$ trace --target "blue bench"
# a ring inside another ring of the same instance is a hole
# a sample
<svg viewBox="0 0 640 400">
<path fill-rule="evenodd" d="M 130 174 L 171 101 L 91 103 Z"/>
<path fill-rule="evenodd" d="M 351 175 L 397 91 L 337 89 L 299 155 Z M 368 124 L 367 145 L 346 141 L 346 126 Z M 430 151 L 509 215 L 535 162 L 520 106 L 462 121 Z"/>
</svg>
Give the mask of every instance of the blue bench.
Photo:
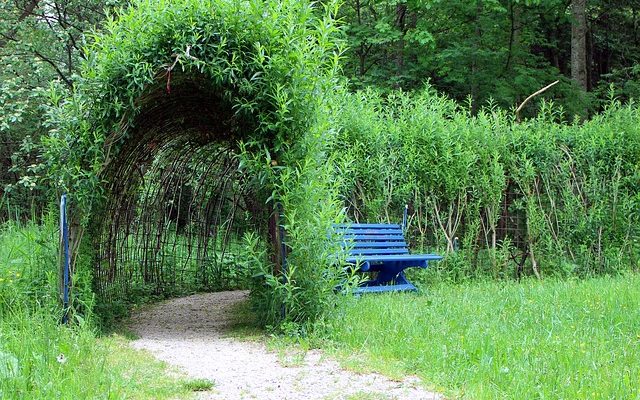
<svg viewBox="0 0 640 400">
<path fill-rule="evenodd" d="M 364 282 L 355 290 L 356 294 L 376 292 L 403 291 L 417 291 L 416 287 L 407 280 L 404 274 L 405 269 L 411 267 L 427 268 L 429 261 L 442 260 L 441 256 L 434 254 L 410 254 L 401 226 L 397 224 L 337 224 L 333 226 L 334 232 L 339 236 L 341 246 L 349 251 L 345 263 L 356 266 L 360 272 L 373 272 L 377 273 L 374 279 Z"/>
</svg>

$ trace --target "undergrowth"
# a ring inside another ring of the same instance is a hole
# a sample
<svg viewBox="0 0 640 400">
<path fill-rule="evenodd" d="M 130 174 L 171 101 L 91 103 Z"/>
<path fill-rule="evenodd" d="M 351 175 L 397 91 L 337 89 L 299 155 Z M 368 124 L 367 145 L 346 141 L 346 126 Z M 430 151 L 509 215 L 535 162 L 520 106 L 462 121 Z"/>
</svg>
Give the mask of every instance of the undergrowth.
<svg viewBox="0 0 640 400">
<path fill-rule="evenodd" d="M 563 109 L 551 103 L 544 103 L 537 117 L 518 122 L 510 111 L 488 106 L 476 113 L 429 89 L 413 93 L 393 92 L 383 96 L 371 90 L 344 95 L 337 100 L 334 118 L 340 129 L 334 150 L 335 173 L 344 177 L 341 192 L 347 212 L 353 220 L 363 222 L 401 222 L 405 204 L 409 205 L 407 235 L 415 251 L 448 253 L 448 258 L 438 265 L 445 279 L 456 282 L 475 278 L 510 279 L 526 276 L 547 277 L 588 276 L 638 271 L 640 256 L 639 230 L 640 188 L 640 114 L 635 103 L 623 105 L 613 99 L 605 110 L 588 121 L 563 122 Z"/>
</svg>

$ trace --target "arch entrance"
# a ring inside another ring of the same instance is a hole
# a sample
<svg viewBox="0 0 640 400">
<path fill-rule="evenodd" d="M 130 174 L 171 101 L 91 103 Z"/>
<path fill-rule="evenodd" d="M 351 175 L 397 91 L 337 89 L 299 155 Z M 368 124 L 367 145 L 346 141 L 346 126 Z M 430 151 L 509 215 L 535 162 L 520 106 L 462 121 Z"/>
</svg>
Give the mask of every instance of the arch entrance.
<svg viewBox="0 0 640 400">
<path fill-rule="evenodd" d="M 109 163 L 102 176 L 109 183 L 103 212 L 96 216 L 92 224 L 96 229 L 97 267 L 94 271 L 94 284 L 99 295 L 106 301 L 133 296 L 172 296 L 196 291 L 244 288 L 252 272 L 245 242 L 268 238 L 268 212 L 264 191 L 249 172 L 242 169 L 237 144 L 244 130 L 252 131 L 251 121 L 237 119 L 228 104 L 217 96 L 204 80 L 191 77 L 175 80 L 170 90 L 159 84 L 141 99 L 148 105 L 137 117 L 117 158 Z"/>
<path fill-rule="evenodd" d="M 326 230 L 341 215 L 326 155 L 336 128 L 330 123 L 330 95 L 341 88 L 338 63 L 341 52 L 340 30 L 332 20 L 338 9 L 337 2 L 198 0 L 153 1 L 133 0 L 130 7 L 119 12 L 89 44 L 81 78 L 72 93 L 60 95 L 59 106 L 51 113 L 56 126 L 48 139 L 47 159 L 56 185 L 71 195 L 76 220 L 72 222 L 72 264 L 85 271 L 90 269 L 97 294 L 109 303 L 134 299 L 136 295 L 163 296 L 236 286 L 248 265 L 259 265 L 265 280 L 251 293 L 263 306 L 264 323 L 277 324 L 285 313 L 289 320 L 304 321 L 319 315 L 339 278 L 327 257 Z M 283 274 L 278 262 L 264 260 L 270 255 L 277 257 L 280 248 L 271 246 L 277 233 L 267 198 L 283 203 L 288 231 L 288 274 Z M 277 154 L 277 169 L 270 161 Z"/>
</svg>

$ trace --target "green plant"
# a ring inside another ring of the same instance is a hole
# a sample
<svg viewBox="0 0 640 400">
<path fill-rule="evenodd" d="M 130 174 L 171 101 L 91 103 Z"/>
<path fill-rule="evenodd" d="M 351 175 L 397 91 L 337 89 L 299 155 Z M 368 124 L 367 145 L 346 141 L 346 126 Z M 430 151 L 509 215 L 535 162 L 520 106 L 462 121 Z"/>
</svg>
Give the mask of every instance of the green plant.
<svg viewBox="0 0 640 400">
<path fill-rule="evenodd" d="M 93 398 L 98 397 L 174 398 L 188 394 L 186 387 L 181 386 L 181 378 L 169 374 L 166 366 L 145 353 L 133 350 L 121 337 L 98 338 L 92 313 L 93 297 L 90 281 L 82 263 L 77 264 L 73 320 L 66 326 L 61 324 L 62 310 L 59 298 L 58 273 L 58 234 L 55 217 L 45 216 L 43 224 L 10 222 L 0 225 L 0 398 L 7 399 Z"/>
<path fill-rule="evenodd" d="M 131 152 L 131 143 L 137 143 L 138 148 L 163 149 L 178 143 L 210 143 L 214 140 L 227 141 L 243 160 L 242 168 L 255 179 L 271 201 L 283 203 L 291 254 L 288 271 L 283 275 L 267 267 L 263 270 L 272 289 L 264 292 L 265 304 L 286 304 L 287 313 L 279 313 L 279 307 L 265 306 L 266 319 L 275 322 L 283 318 L 298 322 L 315 318 L 322 310 L 336 280 L 323 248 L 323 239 L 330 223 L 339 217 L 329 168 L 324 167 L 328 154 L 328 143 L 333 139 L 333 128 L 328 120 L 330 92 L 340 85 L 337 74 L 341 49 L 340 32 L 333 19 L 337 9 L 337 2 L 316 3 L 293 1 L 239 3 L 227 0 L 180 0 L 168 6 L 162 1 L 138 1 L 108 19 L 103 32 L 92 36 L 80 80 L 73 94 L 66 98 L 53 91 L 51 97 L 57 103 L 49 111 L 50 134 L 44 140 L 46 165 L 52 185 L 74 194 L 74 209 L 81 237 L 84 228 L 94 243 L 99 235 L 100 223 L 109 218 L 107 202 L 128 194 L 134 186 L 113 192 L 108 184 L 138 165 L 151 162 L 144 151 Z M 167 101 L 187 104 L 194 92 L 203 99 L 199 104 L 216 104 L 212 111 L 182 106 L 180 113 L 172 113 L 174 106 L 166 105 L 167 112 L 156 111 Z M 126 296 L 127 282 L 114 283 L 107 281 L 99 289 Z M 164 125 L 159 135 L 154 124 Z M 125 267 L 105 264 L 104 269 Z M 211 137 L 210 132 L 216 132 L 220 137 Z M 287 282 L 279 287 L 283 276 Z M 161 150 L 152 150 L 153 157 Z"/>
<path fill-rule="evenodd" d="M 213 381 L 206 379 L 190 379 L 183 383 L 183 385 L 187 390 L 195 392 L 208 391 L 212 389 L 216 385 Z"/>
<path fill-rule="evenodd" d="M 637 208 L 640 177 L 636 160 L 640 159 L 640 115 L 634 103 L 624 106 L 615 101 L 601 114 L 586 122 L 559 123 L 559 109 L 551 103 L 544 103 L 538 118 L 517 123 L 507 112 L 494 108 L 482 109 L 475 115 L 428 88 L 420 93 L 389 92 L 384 96 L 371 90 L 350 94 L 338 94 L 334 115 L 335 125 L 342 127 L 332 151 L 335 173 L 348 174 L 339 189 L 350 217 L 357 221 L 401 222 L 404 205 L 409 204 L 408 235 L 415 249 L 428 252 L 435 249 L 450 255 L 434 269 L 447 280 L 460 281 L 476 277 L 519 278 L 525 275 L 548 276 L 611 274 L 638 269 L 637 245 L 632 238 L 640 236 Z"/>
</svg>

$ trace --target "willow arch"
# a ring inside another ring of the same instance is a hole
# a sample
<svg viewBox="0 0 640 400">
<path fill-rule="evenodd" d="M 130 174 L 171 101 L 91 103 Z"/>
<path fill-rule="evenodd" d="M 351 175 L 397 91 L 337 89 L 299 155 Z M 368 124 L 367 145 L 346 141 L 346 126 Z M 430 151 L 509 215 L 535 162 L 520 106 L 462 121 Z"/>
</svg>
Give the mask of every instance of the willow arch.
<svg viewBox="0 0 640 400">
<path fill-rule="evenodd" d="M 325 225 L 338 218 L 338 206 L 330 186 L 329 170 L 324 165 L 324 150 L 332 137 L 326 95 L 340 86 L 335 75 L 340 49 L 332 16 L 336 5 L 293 1 L 175 0 L 140 0 L 108 21 L 104 33 L 94 36 L 80 81 L 71 97 L 55 97 L 60 105 L 51 112 L 55 127 L 47 140 L 47 156 L 51 173 L 59 187 L 73 195 L 78 218 L 75 230 L 76 268 L 90 268 L 98 294 L 108 293 L 110 287 L 131 281 L 137 274 L 122 274 L 118 267 L 124 261 L 117 253 L 130 239 L 128 224 L 143 225 L 145 207 L 140 207 L 145 192 L 150 190 L 149 175 L 164 173 L 153 166 L 167 160 L 182 169 L 213 165 L 217 152 L 232 165 L 234 182 L 243 181 L 244 197 L 260 204 L 276 199 L 285 205 L 285 220 L 289 234 L 291 272 L 281 280 L 270 266 L 264 267 L 263 290 L 255 291 L 263 306 L 265 323 L 281 319 L 280 304 L 286 304 L 288 320 L 304 321 L 318 314 L 322 302 L 308 302 L 330 293 L 334 284 L 325 252 Z M 264 221 L 265 209 L 257 207 L 250 218 Z M 207 219 L 200 226 L 203 238 L 211 226 Z M 172 220 L 170 211 L 162 218 Z M 188 178 L 197 182 L 198 173 Z M 156 278 L 155 285 L 166 284 Z"/>
</svg>

